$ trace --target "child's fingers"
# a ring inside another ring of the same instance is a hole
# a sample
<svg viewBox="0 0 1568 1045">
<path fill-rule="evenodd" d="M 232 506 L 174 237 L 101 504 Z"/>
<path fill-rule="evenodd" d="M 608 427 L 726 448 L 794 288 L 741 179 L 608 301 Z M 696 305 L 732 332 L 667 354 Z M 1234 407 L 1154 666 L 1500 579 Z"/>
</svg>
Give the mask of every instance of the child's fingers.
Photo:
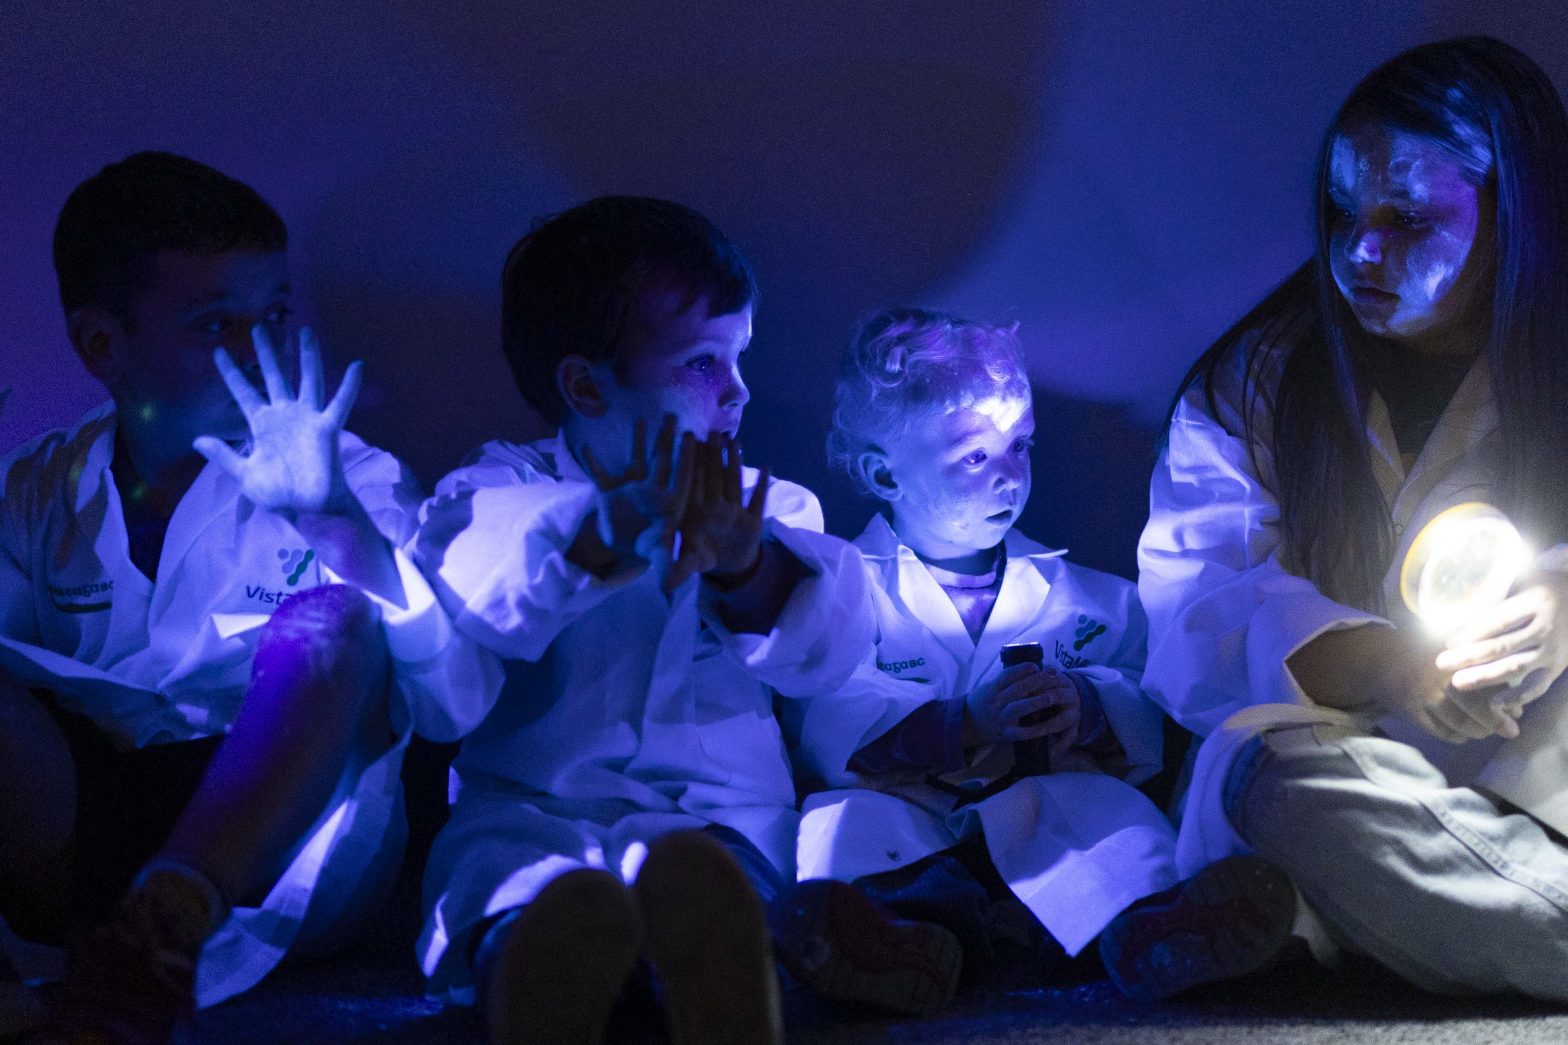
<svg viewBox="0 0 1568 1045">
<path fill-rule="evenodd" d="M 725 486 L 724 490 L 726 499 L 730 504 L 742 505 L 742 455 L 740 443 L 725 435 L 723 442 Z"/>
<path fill-rule="evenodd" d="M 267 403 L 234 362 L 225 349 L 220 347 L 214 351 L 214 362 L 225 385 L 234 399 L 248 419 Z"/>
<path fill-rule="evenodd" d="M 363 367 L 361 361 L 355 360 L 349 364 L 337 391 L 322 413 L 325 418 L 334 428 L 340 429 L 344 426 L 361 387 Z M 319 356 L 317 366 L 319 374 Z"/>
<path fill-rule="evenodd" d="M 759 471 L 757 482 L 753 490 L 750 501 L 746 506 L 746 510 L 752 517 L 760 522 L 764 517 L 766 503 L 770 482 L 770 474 L 768 466 L 764 465 Z"/>
<path fill-rule="evenodd" d="M 214 436 L 204 435 L 196 438 L 192 445 L 194 449 L 209 461 L 234 478 L 240 478 L 244 465 L 244 458 L 226 443 Z"/>
<path fill-rule="evenodd" d="M 299 399 L 313 408 L 321 408 L 324 383 L 322 360 L 318 341 L 309 327 L 302 327 L 299 332 L 298 342 L 299 348 Z"/>
<path fill-rule="evenodd" d="M 1036 696 L 1028 696 L 1012 700 L 1005 704 L 1002 710 L 1003 721 L 1017 723 L 1029 716 L 1049 711 L 1051 705 L 1049 699 Z"/>
<path fill-rule="evenodd" d="M 692 494 L 695 480 L 694 437 L 688 431 L 682 435 L 670 497 L 669 506 L 665 516 L 664 538 L 672 541 L 675 534 L 685 520 L 688 506 L 692 503 Z"/>
<path fill-rule="evenodd" d="M 286 379 L 282 373 L 269 339 L 258 325 L 250 330 L 255 353 L 263 378 L 268 397 L 271 401 L 276 402 L 291 398 Z"/>
<path fill-rule="evenodd" d="M 652 478 L 657 486 L 664 487 L 669 483 L 673 472 L 672 456 L 675 450 L 675 417 L 667 412 L 661 420 L 654 442 Z M 644 460 L 646 425 L 642 419 L 638 419 L 639 433 L 634 455 L 638 461 Z"/>
</svg>

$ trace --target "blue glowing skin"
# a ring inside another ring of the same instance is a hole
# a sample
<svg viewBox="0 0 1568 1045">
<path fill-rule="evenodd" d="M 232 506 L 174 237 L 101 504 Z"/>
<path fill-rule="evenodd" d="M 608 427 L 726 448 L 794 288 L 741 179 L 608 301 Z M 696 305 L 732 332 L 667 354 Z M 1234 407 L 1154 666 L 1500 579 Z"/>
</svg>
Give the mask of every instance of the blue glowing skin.
<svg viewBox="0 0 1568 1045">
<path fill-rule="evenodd" d="M 584 445 L 612 472 L 624 469 L 628 462 L 630 433 L 638 420 L 645 422 L 650 441 L 666 413 L 676 417 L 677 434 L 690 432 L 699 440 L 720 432 L 733 438 L 738 432 L 749 393 L 740 368 L 752 336 L 751 308 L 719 316 L 710 316 L 708 299 L 702 295 L 685 308 L 684 295 L 672 290 L 646 293 L 634 309 L 617 362 L 592 363 L 571 356 L 559 372 L 564 386 L 573 367 L 583 367 L 592 378 L 592 396 L 575 395 L 565 386 L 562 391 L 573 408 L 565 423 L 573 447 Z"/>
<path fill-rule="evenodd" d="M 1030 452 L 1033 444 L 1034 420 L 1030 400 L 1017 396 L 997 396 L 952 409 L 933 409 L 880 453 L 881 463 L 873 472 L 873 488 L 890 503 L 893 528 L 903 542 L 925 561 L 958 572 L 982 573 L 992 563 L 995 549 L 1022 512 L 1031 491 Z"/>
<path fill-rule="evenodd" d="M 1483 291 L 1481 274 L 1491 253 L 1490 233 L 1473 173 L 1450 152 L 1426 138 L 1371 125 L 1337 137 L 1331 148 L 1328 195 L 1333 211 L 1330 228 L 1330 262 L 1335 284 L 1364 330 L 1434 350 L 1475 350 L 1475 344 L 1446 345 L 1446 339 Z"/>
</svg>

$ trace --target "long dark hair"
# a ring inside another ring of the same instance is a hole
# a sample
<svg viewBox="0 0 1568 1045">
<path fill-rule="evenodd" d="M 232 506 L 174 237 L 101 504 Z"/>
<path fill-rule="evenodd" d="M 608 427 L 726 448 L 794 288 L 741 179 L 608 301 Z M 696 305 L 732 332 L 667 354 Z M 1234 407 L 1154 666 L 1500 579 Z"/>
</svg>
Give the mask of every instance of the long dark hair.
<svg viewBox="0 0 1568 1045">
<path fill-rule="evenodd" d="M 1201 381 L 1212 404 L 1218 367 L 1235 351 L 1246 351 L 1243 418 L 1248 442 L 1261 407 L 1272 416 L 1273 472 L 1280 504 L 1285 564 L 1333 597 L 1368 609 L 1381 609 L 1381 582 L 1393 553 L 1388 511 L 1374 478 L 1365 426 L 1369 396 L 1366 347 L 1370 341 L 1340 296 L 1329 270 L 1332 207 L 1327 194 L 1330 149 L 1339 133 L 1370 124 L 1421 136 L 1449 151 L 1470 171 L 1489 151 L 1490 167 L 1481 183 L 1482 206 L 1491 210 L 1495 241 L 1487 315 L 1473 316 L 1494 389 L 1507 468 L 1499 480 L 1502 505 L 1528 533 L 1544 541 L 1568 538 L 1568 117 L 1551 81 L 1536 64 L 1516 49 L 1490 37 L 1467 37 L 1419 46 L 1388 61 L 1357 84 L 1329 127 L 1319 153 L 1315 206 L 1317 253 L 1205 353 L 1188 373 L 1182 389 Z M 1287 352 L 1276 388 L 1265 388 L 1268 353 Z"/>
</svg>

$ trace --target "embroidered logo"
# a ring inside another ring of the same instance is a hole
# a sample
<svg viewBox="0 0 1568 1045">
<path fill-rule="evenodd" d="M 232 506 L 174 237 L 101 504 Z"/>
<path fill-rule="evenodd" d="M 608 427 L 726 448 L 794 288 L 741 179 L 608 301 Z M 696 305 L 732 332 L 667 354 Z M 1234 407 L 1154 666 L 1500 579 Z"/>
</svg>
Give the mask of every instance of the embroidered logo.
<svg viewBox="0 0 1568 1045">
<path fill-rule="evenodd" d="M 1082 650 L 1085 645 L 1106 631 L 1105 625 L 1090 618 L 1085 614 L 1080 614 L 1077 619 L 1079 627 L 1074 632 L 1076 640 L 1073 644 L 1074 651 Z"/>
<path fill-rule="evenodd" d="M 278 550 L 278 557 L 282 563 L 282 570 L 290 587 L 296 586 L 304 574 L 307 567 L 314 558 L 314 552 L 309 549 L 291 549 L 283 548 Z"/>
</svg>

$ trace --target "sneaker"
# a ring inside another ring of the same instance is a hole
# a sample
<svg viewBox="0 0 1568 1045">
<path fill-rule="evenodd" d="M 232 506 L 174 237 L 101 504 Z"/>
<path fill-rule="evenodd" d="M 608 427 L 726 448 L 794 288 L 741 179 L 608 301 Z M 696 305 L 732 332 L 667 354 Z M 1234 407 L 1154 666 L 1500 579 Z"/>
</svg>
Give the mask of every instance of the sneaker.
<svg viewBox="0 0 1568 1045">
<path fill-rule="evenodd" d="M 1136 902 L 1111 922 L 1101 935 L 1100 950 L 1105 969 L 1122 993 L 1140 1002 L 1164 999 L 1199 985 L 1244 975 L 1266 966 L 1289 941 L 1296 908 L 1294 889 L 1283 871 L 1257 856 L 1245 855 L 1218 860 L 1181 884 Z"/>
<path fill-rule="evenodd" d="M 762 903 L 739 865 L 720 843 L 701 832 L 685 831 L 663 837 L 651 846 L 633 887 L 645 929 L 647 954 L 663 988 L 667 1020 L 673 1045 L 782 1045 L 783 1035 L 777 976 Z"/>
<path fill-rule="evenodd" d="M 832 999 L 867 1004 L 899 1015 L 929 1018 L 949 1005 L 957 989 L 964 952 L 955 934 L 933 923 L 895 920 L 852 883 L 818 878 L 800 883 L 773 904 L 772 921 L 780 959 L 791 974 L 819 994 Z"/>
<path fill-rule="evenodd" d="M 111 920 L 83 936 L 72 948 L 65 983 L 52 1003 L 35 1042 L 83 1045 L 107 1041 L 120 1045 L 153 1045 L 170 1041 L 176 1022 L 193 1011 L 196 960 L 205 942 L 226 913 L 213 886 L 191 870 L 153 869 L 134 887 Z"/>
<path fill-rule="evenodd" d="M 488 1041 L 494 1045 L 601 1045 L 610 1013 L 636 963 L 641 945 L 641 924 L 630 894 L 620 880 L 606 871 L 583 869 L 568 872 L 551 881 L 511 922 L 487 967 L 484 1000 Z"/>
</svg>

